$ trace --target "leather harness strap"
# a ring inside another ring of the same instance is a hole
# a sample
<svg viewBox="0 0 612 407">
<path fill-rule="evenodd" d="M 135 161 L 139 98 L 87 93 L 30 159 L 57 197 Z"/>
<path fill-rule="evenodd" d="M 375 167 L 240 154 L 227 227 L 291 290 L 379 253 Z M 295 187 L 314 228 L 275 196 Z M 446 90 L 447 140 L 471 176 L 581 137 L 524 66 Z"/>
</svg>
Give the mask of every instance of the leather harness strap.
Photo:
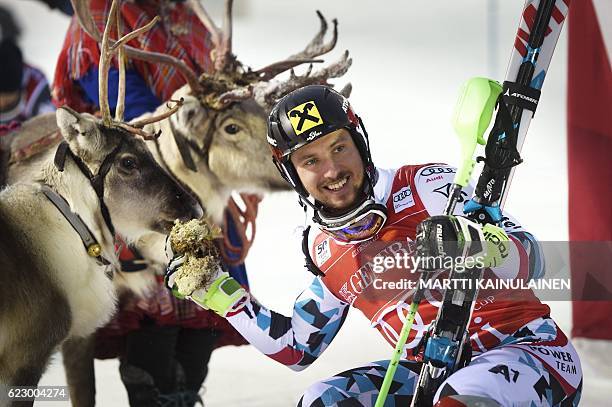
<svg viewBox="0 0 612 407">
<path fill-rule="evenodd" d="M 121 142 L 105 157 L 96 175 L 92 174 L 90 170 L 79 157 L 72 153 L 67 142 L 65 141 L 58 146 L 54 160 L 55 165 L 61 173 L 64 169 L 66 157 L 70 156 L 77 165 L 82 173 L 88 178 L 95 192 L 98 197 L 103 218 L 108 228 L 114 237 L 115 231 L 108 208 L 105 203 L 103 198 L 104 192 L 104 179 L 112 165 L 116 155 L 122 147 L 123 142 Z"/>
<path fill-rule="evenodd" d="M 123 140 L 105 157 L 99 169 L 97 174 L 94 175 L 81 159 L 71 151 L 67 142 L 64 141 L 58 145 L 54 159 L 54 163 L 56 167 L 60 172 L 64 171 L 66 158 L 70 156 L 80 170 L 89 180 L 98 198 L 102 215 L 106 225 L 112 236 L 115 236 L 115 231 L 108 208 L 105 203 L 103 198 L 104 192 L 104 179 L 113 164 L 115 157 L 118 153 L 123 145 Z M 95 239 L 92 233 L 78 215 L 73 213 L 64 198 L 44 184 L 41 188 L 46 197 L 53 203 L 78 233 L 86 248 L 88 255 L 97 259 L 100 264 L 107 265 L 112 264 L 101 255 L 102 251 L 101 246 Z M 112 279 L 112 274 L 107 274 Z"/>
<path fill-rule="evenodd" d="M 192 151 L 202 158 L 206 166 L 209 167 L 209 149 L 212 142 L 212 136 L 215 129 L 216 128 L 215 123 L 218 113 L 214 113 L 214 114 L 209 121 L 209 124 L 203 139 L 203 147 L 198 146 L 196 142 L 186 137 L 174 127 L 173 123 L 170 121 L 171 132 L 173 136 L 184 164 L 189 169 L 194 172 L 197 172 L 197 167 L 191 155 Z"/>
<path fill-rule="evenodd" d="M 70 223 L 73 228 L 79 235 L 87 251 L 90 256 L 96 258 L 101 265 L 107 265 L 111 263 L 101 255 L 101 247 L 91 231 L 78 214 L 72 212 L 68 203 L 62 196 L 45 184 L 41 185 L 41 191 L 62 214 L 66 220 Z"/>
</svg>

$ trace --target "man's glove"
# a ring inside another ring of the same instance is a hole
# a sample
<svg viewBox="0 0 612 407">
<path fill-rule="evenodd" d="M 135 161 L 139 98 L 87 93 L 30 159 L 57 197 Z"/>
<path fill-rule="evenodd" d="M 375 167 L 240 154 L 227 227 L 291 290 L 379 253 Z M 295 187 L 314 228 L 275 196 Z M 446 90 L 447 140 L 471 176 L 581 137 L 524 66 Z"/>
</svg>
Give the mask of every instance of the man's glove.
<svg viewBox="0 0 612 407">
<path fill-rule="evenodd" d="M 423 258 L 422 265 L 425 270 L 433 270 L 449 264 L 457 265 L 459 261 L 468 268 L 475 267 L 495 267 L 501 265 L 508 254 L 507 242 L 510 240 L 502 228 L 488 224 L 483 226 L 465 217 L 441 215 L 427 218 L 418 225 L 416 237 L 417 249 L 417 255 Z"/>
<path fill-rule="evenodd" d="M 166 271 L 164 278 L 165 285 L 170 289 L 175 297 L 181 299 L 185 299 L 186 297 L 178 292 L 178 288 L 175 283 L 176 273 L 178 269 L 185 261 L 186 256 L 181 254 L 175 255 L 171 254 L 170 260 L 167 266 Z M 166 247 L 166 253 L 168 256 L 168 247 Z"/>
<path fill-rule="evenodd" d="M 199 288 L 186 295 L 180 293 L 175 282 L 177 272 L 186 260 L 186 256 L 181 254 L 175 255 L 174 254 L 169 243 L 169 239 L 166 240 L 166 254 L 170 260 L 167 267 L 164 280 L 166 285 L 172 292 L 174 296 L 180 299 L 190 299 L 202 308 L 212 310 L 221 316 L 225 317 L 246 294 L 246 290 L 226 272 L 219 268 L 208 284 L 204 287 Z"/>
</svg>

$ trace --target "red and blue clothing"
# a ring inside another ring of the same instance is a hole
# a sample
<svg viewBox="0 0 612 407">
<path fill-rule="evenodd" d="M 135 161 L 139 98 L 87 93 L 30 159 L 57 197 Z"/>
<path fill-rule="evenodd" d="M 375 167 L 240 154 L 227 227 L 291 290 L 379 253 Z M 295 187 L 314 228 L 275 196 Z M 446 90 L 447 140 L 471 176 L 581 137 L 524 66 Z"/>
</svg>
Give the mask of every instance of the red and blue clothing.
<svg viewBox="0 0 612 407">
<path fill-rule="evenodd" d="M 177 2 L 162 0 L 149 0 L 145 2 L 120 2 L 119 11 L 124 29 L 123 34 L 142 27 L 159 14 L 163 21 L 158 23 L 149 31 L 128 42 L 130 46 L 147 51 L 159 52 L 180 59 L 197 74 L 209 72 L 213 69 L 209 54 L 212 47 L 210 35 L 186 2 Z M 95 103 L 97 99 L 97 72 L 100 54 L 97 42 L 87 35 L 73 16 L 69 26 L 63 46 L 58 59 L 53 86 L 53 99 L 56 106 L 67 105 L 78 111 L 85 112 L 93 112 L 98 109 Z M 126 97 L 126 107 L 138 102 L 152 103 L 151 95 L 159 101 L 167 101 L 175 91 L 186 83 L 183 77 L 171 66 L 130 59 L 127 66 L 128 82 L 134 81 L 133 86 L 128 83 L 128 91 Z M 99 31 L 103 33 L 111 2 L 106 0 L 90 0 L 91 15 Z M 117 98 L 109 95 L 109 102 Z M 114 67 L 118 66 L 113 58 Z M 89 86 L 95 82 L 96 86 Z"/>
<path fill-rule="evenodd" d="M 443 213 L 456 170 L 443 164 L 403 166 L 396 170 L 378 170 L 379 177 L 374 189 L 375 200 L 387 206 L 388 218 L 385 225 L 371 241 L 344 245 L 322 231 L 311 239 L 312 259 L 324 275 L 315 277 L 312 283 L 296 300 L 292 317 L 284 316 L 266 308 L 247 292 L 234 306 L 226 318 L 249 342 L 269 357 L 295 370 L 302 370 L 314 362 L 330 344 L 340 329 L 350 309 L 354 307 L 365 315 L 391 346 L 395 345 L 407 314 L 413 289 L 383 290 L 377 287 L 376 280 L 394 281 L 385 274 L 398 272 L 395 267 L 380 274 L 374 270 L 372 258 L 381 255 L 393 256 L 414 241 L 417 225 L 425 218 Z M 491 293 L 480 291 L 469 328 L 474 359 L 471 364 L 450 377 L 446 384 L 459 394 L 479 395 L 494 398 L 504 405 L 518 405 L 529 400 L 538 405 L 576 405 L 579 399 L 582 377 L 579 359 L 571 344 L 549 316 L 550 309 L 530 291 L 513 292 L 501 290 Z M 303 397 L 302 405 L 330 406 L 356 400 L 363 405 L 373 405 L 382 381 L 387 360 L 346 372 L 312 386 Z M 544 276 L 544 265 L 541 251 L 535 239 L 513 219 L 507 218 L 503 225 L 510 238 L 509 255 L 501 266 L 485 270 L 490 275 L 502 279 L 532 280 Z M 441 293 L 431 289 L 421 304 L 404 350 L 405 375 L 396 375 L 396 396 L 410 397 L 414 388 L 419 359 L 412 352 L 437 314 Z M 502 386 L 509 365 L 522 378 L 514 390 L 510 389 L 515 382 Z M 473 371 L 488 370 L 488 378 L 483 377 L 475 384 Z M 416 279 L 417 275 L 405 269 L 400 271 L 404 277 Z M 406 405 L 406 398 L 400 397 L 389 405 Z M 465 199 L 457 205 L 456 214 L 461 214 Z"/>
</svg>

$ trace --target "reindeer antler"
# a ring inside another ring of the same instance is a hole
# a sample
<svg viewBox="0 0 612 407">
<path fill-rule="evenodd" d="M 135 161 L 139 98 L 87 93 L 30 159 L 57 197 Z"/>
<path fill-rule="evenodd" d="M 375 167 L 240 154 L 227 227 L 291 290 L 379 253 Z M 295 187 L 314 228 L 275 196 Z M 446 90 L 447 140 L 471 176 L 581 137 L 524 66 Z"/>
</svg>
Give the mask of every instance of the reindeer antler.
<svg viewBox="0 0 612 407">
<path fill-rule="evenodd" d="M 337 19 L 332 20 L 334 26 L 333 35 L 331 39 L 328 43 L 324 43 L 323 40 L 328 28 L 327 21 L 321 12 L 317 9 L 316 13 L 320 21 L 320 27 L 319 31 L 306 47 L 301 52 L 294 54 L 283 60 L 269 65 L 254 72 L 259 76 L 261 81 L 268 81 L 281 73 L 293 68 L 304 63 L 314 63 L 323 62 L 322 60 L 313 58 L 326 54 L 335 47 L 337 40 Z"/>
<path fill-rule="evenodd" d="M 176 113 L 183 103 L 183 97 L 179 100 L 171 100 L 171 102 L 175 102 L 175 106 L 171 107 L 168 103 L 166 106 L 169 110 L 156 116 L 152 116 L 132 123 L 118 122 L 116 121 L 112 124 L 131 133 L 139 136 L 146 140 L 156 140 L 161 134 L 161 130 L 152 134 L 147 132 L 142 129 L 145 125 L 154 123 L 169 117 L 175 113 Z"/>
<path fill-rule="evenodd" d="M 126 55 L 135 59 L 143 60 L 148 62 L 166 64 L 174 67 L 186 80 L 193 92 L 199 92 L 201 89 L 196 73 L 181 60 L 172 56 L 155 52 L 142 50 L 134 48 L 128 45 L 124 45 Z M 91 15 L 89 7 L 89 0 L 71 0 L 72 5 L 78 22 L 83 30 L 98 43 L 102 43 L 102 37 Z M 133 37 L 126 40 L 126 42 L 132 39 Z"/>
<path fill-rule="evenodd" d="M 151 29 L 159 20 L 158 16 L 144 26 L 122 36 L 121 21 L 118 6 L 118 0 L 113 0 L 111 6 L 100 45 L 99 78 L 99 101 L 103 124 L 108 127 L 118 127 L 149 140 L 157 138 L 159 133 L 151 135 L 141 129 L 146 125 L 162 120 L 175 113 L 182 104 L 183 100 L 176 101 L 174 108 L 167 105 L 169 110 L 157 116 L 153 116 L 146 119 L 129 124 L 123 122 L 123 118 L 125 102 L 125 59 L 124 50 L 127 42 Z M 117 106 L 115 120 L 111 116 L 108 100 L 108 73 L 112 57 L 118 52 L 119 77 Z M 116 24 L 118 41 L 114 42 L 110 39 L 111 31 Z M 91 20 L 93 26 L 97 37 L 99 37 L 99 32 Z M 83 3 L 80 3 L 78 12 L 83 12 Z M 81 25 L 85 31 L 86 23 Z"/>
<path fill-rule="evenodd" d="M 232 12 L 233 0 L 225 0 L 225 6 L 223 24 L 221 29 L 216 25 L 203 7 L 199 0 L 188 0 L 189 4 L 196 15 L 211 34 L 211 39 L 215 48 L 211 52 L 211 59 L 213 62 L 215 70 L 220 72 L 232 70 L 236 59 L 232 52 Z"/>
<path fill-rule="evenodd" d="M 136 121 L 130 123 L 130 126 L 137 128 L 141 128 L 146 125 L 154 123 L 169 117 L 178 111 L 179 108 L 183 105 L 184 99 L 182 98 L 179 100 L 171 100 L 168 102 L 173 102 L 176 104 L 172 107 L 170 107 L 169 103 L 166 103 L 166 106 L 169 110 L 156 116 L 149 117 Z"/>
<path fill-rule="evenodd" d="M 272 82 L 262 81 L 250 86 L 239 88 L 226 92 L 219 97 L 219 101 L 226 105 L 232 102 L 254 98 L 257 103 L 265 107 L 271 107 L 278 98 L 290 92 L 303 86 L 314 84 L 327 84 L 327 80 L 331 78 L 336 78 L 344 75 L 352 64 L 352 60 L 349 56 L 349 52 L 345 51 L 340 59 L 334 63 L 313 73 L 313 64 L 309 65 L 307 72 L 302 75 L 297 76 L 292 68 L 289 79 L 281 82 Z M 351 90 L 350 84 L 347 84 L 341 92 L 347 97 Z"/>
<path fill-rule="evenodd" d="M 312 64 L 324 61 L 318 57 L 331 51 L 336 46 L 338 35 L 338 21 L 333 19 L 333 37 L 327 42 L 323 42 L 329 27 L 326 19 L 320 11 L 316 11 L 320 24 L 318 32 L 303 50 L 282 60 L 255 71 L 241 69 L 241 65 L 232 53 L 232 12 L 233 0 L 225 0 L 223 24 L 221 28 L 216 25 L 199 0 L 187 0 L 194 13 L 210 33 L 214 47 L 210 55 L 216 71 L 211 74 L 203 74 L 200 79 L 182 61 L 170 56 L 153 52 L 138 50 L 124 44 L 139 33 L 133 32 L 121 38 L 128 38 L 120 44 L 115 44 L 109 39 L 109 49 L 113 50 L 124 47 L 128 56 L 150 62 L 166 63 L 175 66 L 187 80 L 194 94 L 200 96 L 202 103 L 214 109 L 222 109 L 232 102 L 253 98 L 264 107 L 270 107 L 275 99 L 292 90 L 310 84 L 327 84 L 327 79 L 341 76 L 347 71 L 352 62 L 347 51 L 339 61 L 325 68 L 312 72 L 313 68 Z M 88 0 L 71 0 L 82 28 L 98 42 L 102 42 L 102 38 L 90 14 L 87 4 Z M 304 75 L 297 76 L 292 69 L 304 63 L 310 63 L 308 70 Z M 283 82 L 270 81 L 275 77 L 287 70 L 291 70 L 289 79 Z"/>
<path fill-rule="evenodd" d="M 268 104 L 272 100 L 303 86 L 314 84 L 327 84 L 327 79 L 340 77 L 347 72 L 352 63 L 348 50 L 346 50 L 338 61 L 312 73 L 312 63 L 305 74 L 297 76 L 292 68 L 290 72 L 290 78 L 286 81 L 281 82 L 277 85 L 264 88 L 259 95 L 256 92 L 255 96 L 256 100 L 265 100 Z"/>
<path fill-rule="evenodd" d="M 316 58 L 331 51 L 337 43 L 337 19 L 332 20 L 334 25 L 332 38 L 325 44 L 324 39 L 328 29 L 327 21 L 320 11 L 316 11 L 320 24 L 319 31 L 303 50 L 281 61 L 269 65 L 256 71 L 236 72 L 220 72 L 211 76 L 203 75 L 200 80 L 204 87 L 211 93 L 204 96 L 204 103 L 210 107 L 217 110 L 225 108 L 228 104 L 253 98 L 264 107 L 269 107 L 273 104 L 275 99 L 292 90 L 310 84 L 327 84 L 327 79 L 343 75 L 351 65 L 352 61 L 348 56 L 348 50 L 339 61 L 312 74 L 313 63 L 319 63 L 324 61 Z M 217 45 L 224 34 L 214 24 L 198 0 L 189 0 L 196 14 L 213 34 L 213 40 Z M 284 82 L 270 82 L 275 77 L 286 70 L 291 70 L 290 79 Z M 305 63 L 310 63 L 308 70 L 304 75 L 296 76 L 292 68 Z M 226 25 L 230 25 L 227 21 L 230 21 L 231 4 L 226 3 Z M 235 58 L 231 53 L 231 44 L 225 47 L 221 46 L 223 52 L 227 52 L 235 63 Z"/>
</svg>

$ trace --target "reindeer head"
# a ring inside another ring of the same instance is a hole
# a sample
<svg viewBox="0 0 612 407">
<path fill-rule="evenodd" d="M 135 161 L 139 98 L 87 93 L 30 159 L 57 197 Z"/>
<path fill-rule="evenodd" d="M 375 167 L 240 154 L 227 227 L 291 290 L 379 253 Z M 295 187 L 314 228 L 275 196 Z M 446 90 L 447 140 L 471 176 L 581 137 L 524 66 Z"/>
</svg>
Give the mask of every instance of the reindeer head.
<svg viewBox="0 0 612 407">
<path fill-rule="evenodd" d="M 169 231 L 175 219 L 187 220 L 201 216 L 202 210 L 197 201 L 182 189 L 157 163 L 147 148 L 143 139 L 154 139 L 157 135 L 151 135 L 142 130 L 144 125 L 166 118 L 177 111 L 181 102 L 159 116 L 128 124 L 123 121 L 123 109 L 125 90 L 125 79 L 122 50 L 125 42 L 150 28 L 156 21 L 123 37 L 112 45 L 107 37 L 117 19 L 117 4 L 114 0 L 101 44 L 99 99 L 103 118 L 98 118 L 86 113 L 80 114 L 67 107 L 58 108 L 56 115 L 57 124 L 66 143 L 58 149 L 55 162 L 62 169 L 68 153 L 84 175 L 88 177 L 101 203 L 102 213 L 111 231 L 116 227 L 118 232 L 129 240 L 135 240 L 145 233 L 151 231 L 165 233 Z M 110 59 L 115 52 L 119 52 L 120 70 L 119 93 L 115 119 L 111 117 L 108 103 L 107 78 Z"/>
<path fill-rule="evenodd" d="M 312 64 L 322 62 L 318 57 L 332 50 L 337 41 L 337 20 L 333 21 L 333 38 L 325 44 L 324 38 L 328 28 L 327 20 L 317 11 L 321 26 L 319 31 L 304 50 L 278 62 L 257 70 L 252 70 L 242 65 L 232 53 L 232 0 L 226 0 L 222 29 L 218 28 L 198 0 L 187 0 L 190 6 L 210 33 L 214 47 L 210 56 L 215 72 L 197 76 L 185 63 L 170 56 L 126 47 L 126 54 L 131 57 L 174 66 L 186 78 L 187 84 L 173 95 L 173 99 L 184 99 L 184 104 L 178 113 L 170 118 L 176 143 L 185 146 L 180 148 L 183 167 L 193 172 L 204 171 L 215 176 L 217 180 L 225 189 L 254 191 L 288 190 L 289 186 L 280 176 L 273 164 L 266 139 L 267 129 L 266 121 L 268 113 L 276 100 L 293 90 L 309 84 L 327 84 L 328 79 L 342 76 L 352 63 L 346 51 L 336 63 L 314 72 Z M 100 34 L 92 20 L 84 1 L 73 0 L 75 11 L 83 28 L 94 38 L 100 38 Z M 305 63 L 311 64 L 305 75 L 295 75 L 292 68 Z M 280 74 L 291 69 L 290 77 L 282 82 L 273 79 Z M 350 92 L 350 86 L 342 90 L 347 97 Z"/>
<path fill-rule="evenodd" d="M 223 29 L 218 28 L 203 8 L 199 0 L 189 0 L 190 5 L 211 34 L 212 41 L 215 46 L 210 56 L 216 71 L 212 74 L 202 74 L 195 83 L 193 78 L 188 81 L 190 90 L 181 89 L 173 98 L 181 97 L 186 93 L 194 99 L 190 106 L 171 119 L 177 129 L 195 144 L 201 143 L 207 149 L 208 167 L 227 186 L 236 190 L 262 189 L 267 190 L 286 190 L 290 188 L 271 163 L 269 148 L 265 137 L 267 133 L 267 115 L 277 99 L 297 88 L 313 83 L 326 84 L 328 79 L 341 76 L 347 71 L 351 63 L 347 51 L 337 63 L 312 73 L 313 63 L 322 61 L 316 58 L 332 50 L 337 42 L 337 20 L 333 21 L 334 27 L 332 39 L 327 43 L 323 41 L 328 28 L 327 22 L 321 13 L 317 12 L 320 22 L 320 30 L 302 52 L 293 55 L 284 60 L 255 71 L 244 67 L 232 53 L 231 40 L 232 35 L 231 18 L 232 0 L 226 0 Z M 296 76 L 292 68 L 305 63 L 310 63 L 308 71 L 303 76 Z M 275 81 L 276 76 L 291 69 L 289 80 Z M 350 86 L 343 91 L 349 96 Z"/>
<path fill-rule="evenodd" d="M 134 240 L 149 230 L 167 234 L 176 218 L 186 220 L 201 216 L 201 209 L 195 200 L 175 183 L 156 162 L 146 147 L 144 141 L 136 137 L 131 133 L 119 127 L 109 127 L 103 124 L 101 120 L 89 114 L 80 114 L 67 107 L 61 107 L 56 111 L 57 124 L 75 160 L 87 176 L 92 175 L 94 190 L 97 182 L 101 183 L 103 200 L 108 208 L 113 224 L 121 235 Z"/>
<path fill-rule="evenodd" d="M 214 176 L 226 189 L 242 191 L 259 192 L 287 190 L 288 186 L 271 163 L 269 148 L 266 141 L 266 111 L 253 100 L 246 100 L 239 103 L 234 103 L 220 110 L 206 108 L 199 99 L 190 94 L 184 97 L 183 107 L 169 119 L 172 124 L 172 132 L 177 144 L 184 143 L 189 147 L 181 150 L 181 166 L 187 167 L 186 171 L 203 171 Z M 182 92 L 189 89 L 183 88 L 173 96 L 178 97 Z"/>
</svg>

